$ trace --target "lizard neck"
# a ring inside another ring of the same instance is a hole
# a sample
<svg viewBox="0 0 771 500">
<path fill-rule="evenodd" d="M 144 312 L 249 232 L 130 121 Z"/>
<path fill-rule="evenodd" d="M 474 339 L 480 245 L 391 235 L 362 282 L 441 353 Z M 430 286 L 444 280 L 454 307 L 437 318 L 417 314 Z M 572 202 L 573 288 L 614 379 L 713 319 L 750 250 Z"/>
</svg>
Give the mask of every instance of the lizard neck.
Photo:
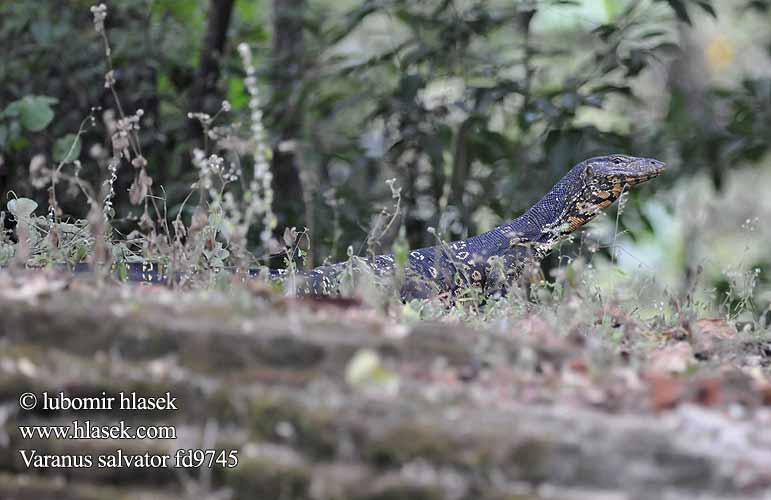
<svg viewBox="0 0 771 500">
<path fill-rule="evenodd" d="M 580 195 L 584 185 L 584 163 L 579 163 L 568 172 L 557 184 L 534 205 L 520 217 L 499 227 L 501 231 L 510 241 L 528 242 L 534 244 L 538 251 L 545 253 L 564 237 L 561 227 L 565 222 L 566 213 Z"/>
</svg>

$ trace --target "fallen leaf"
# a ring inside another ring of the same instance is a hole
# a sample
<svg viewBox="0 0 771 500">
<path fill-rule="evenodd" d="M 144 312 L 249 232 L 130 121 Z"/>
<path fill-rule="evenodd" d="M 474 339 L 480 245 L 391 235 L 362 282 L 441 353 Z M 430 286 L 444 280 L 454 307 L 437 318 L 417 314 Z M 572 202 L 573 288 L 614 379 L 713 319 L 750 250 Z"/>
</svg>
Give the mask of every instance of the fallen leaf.
<svg viewBox="0 0 771 500">
<path fill-rule="evenodd" d="M 585 374 L 588 373 L 588 365 L 586 361 L 583 357 L 577 357 L 572 359 L 567 362 L 567 368 L 573 371 Z"/>
<path fill-rule="evenodd" d="M 543 319 L 536 315 L 531 315 L 518 321 L 513 325 L 512 330 L 515 336 L 535 341 L 542 346 L 563 345 L 563 340 L 555 336 L 552 327 Z"/>
<path fill-rule="evenodd" d="M 22 301 L 33 304 L 35 303 L 40 296 L 50 295 L 63 289 L 68 285 L 66 281 L 49 279 L 41 275 L 34 275 L 23 280 L 19 286 L 0 289 L 0 296 L 9 300 Z"/>
<path fill-rule="evenodd" d="M 735 328 L 722 319 L 703 319 L 697 321 L 691 328 L 691 335 L 693 347 L 696 352 L 703 356 L 708 356 L 712 355 L 720 344 L 727 340 L 735 337 L 737 332 Z"/>
<path fill-rule="evenodd" d="M 696 402 L 704 406 L 716 406 L 720 404 L 722 400 L 722 387 L 721 380 L 715 377 L 711 377 L 698 381 L 696 388 L 695 396 Z"/>
<path fill-rule="evenodd" d="M 381 393 L 388 396 L 393 396 L 398 391 L 399 383 L 399 378 L 397 374 L 385 366 L 379 354 L 375 351 L 371 349 L 359 349 L 353 356 L 347 364 L 345 372 L 345 380 L 352 387 L 372 392 Z"/>
<path fill-rule="evenodd" d="M 648 371 L 653 374 L 675 374 L 685 372 L 695 361 L 693 350 L 690 344 L 684 341 L 681 341 L 674 344 L 669 344 L 653 352 L 648 360 Z"/>
<path fill-rule="evenodd" d="M 673 377 L 664 375 L 654 375 L 648 378 L 649 387 L 650 403 L 653 410 L 657 412 L 667 409 L 671 409 L 677 405 L 684 393 L 684 385 L 682 381 Z"/>
</svg>

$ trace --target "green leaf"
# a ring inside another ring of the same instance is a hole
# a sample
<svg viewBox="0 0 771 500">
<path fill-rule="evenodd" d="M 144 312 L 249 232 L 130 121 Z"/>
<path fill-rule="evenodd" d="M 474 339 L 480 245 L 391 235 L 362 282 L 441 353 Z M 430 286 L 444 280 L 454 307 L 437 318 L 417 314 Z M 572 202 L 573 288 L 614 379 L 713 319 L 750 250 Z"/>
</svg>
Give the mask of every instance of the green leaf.
<svg viewBox="0 0 771 500">
<path fill-rule="evenodd" d="M 42 20 L 31 23 L 30 28 L 30 32 L 34 40 L 38 45 L 45 46 L 50 45 L 53 39 L 52 34 L 52 26 L 50 22 Z"/>
<path fill-rule="evenodd" d="M 29 145 L 29 141 L 24 137 L 19 136 L 15 136 L 12 134 L 8 143 L 7 148 L 10 151 L 21 151 Z"/>
<path fill-rule="evenodd" d="M 608 24 L 604 24 L 599 26 L 592 31 L 592 33 L 597 34 L 603 41 L 607 41 L 610 37 L 618 31 L 618 26 L 609 22 Z"/>
<path fill-rule="evenodd" d="M 14 245 L 2 243 L 0 246 L 0 266 L 3 266 L 7 265 L 9 260 L 14 256 L 15 252 L 15 247 Z"/>
<path fill-rule="evenodd" d="M 33 200 L 26 198 L 17 198 L 9 201 L 7 205 L 9 212 L 18 220 L 28 220 L 39 205 Z"/>
<path fill-rule="evenodd" d="M 11 103 L 0 113 L 0 117 L 16 118 L 19 114 L 19 109 L 21 101 L 22 100 L 18 100 Z"/>
<path fill-rule="evenodd" d="M 118 264 L 118 270 L 119 280 L 122 282 L 127 282 L 128 280 L 128 268 L 127 264 L 122 262 L 122 263 Z"/>
<path fill-rule="evenodd" d="M 81 142 L 79 136 L 75 134 L 67 134 L 56 141 L 54 145 L 52 155 L 55 162 L 70 162 L 78 159 L 81 149 Z"/>
<path fill-rule="evenodd" d="M 249 98 L 245 88 L 243 80 L 239 78 L 229 78 L 227 84 L 227 99 L 230 103 L 234 111 L 245 107 L 248 103 Z"/>
<path fill-rule="evenodd" d="M 673 55 L 678 53 L 681 51 L 681 47 L 675 43 L 669 42 L 663 42 L 651 48 L 651 52 L 661 52 Z"/>
<path fill-rule="evenodd" d="M 674 11 L 678 19 L 686 23 L 686 24 L 691 25 L 691 20 L 687 10 L 686 6 L 682 0 L 666 0 L 667 2 Z"/>
<path fill-rule="evenodd" d="M 767 13 L 771 8 L 771 1 L 767 0 L 752 0 L 747 4 L 746 9 L 748 10 L 752 9 L 762 13 Z"/>
<path fill-rule="evenodd" d="M 712 4 L 712 0 L 697 0 L 696 3 L 706 12 L 714 18 L 717 18 L 717 14 Z"/>
<path fill-rule="evenodd" d="M 73 252 L 70 257 L 70 263 L 75 264 L 85 261 L 86 257 L 87 257 L 89 252 L 89 248 L 87 244 L 80 244 L 75 247 Z"/>
<path fill-rule="evenodd" d="M 345 375 L 346 382 L 351 386 L 357 389 L 376 389 L 388 392 L 393 392 L 398 386 L 399 381 L 398 374 L 385 366 L 380 356 L 375 350 L 369 349 L 359 349 L 352 357 L 346 366 Z"/>
<path fill-rule="evenodd" d="M 644 40 L 647 39 L 654 38 L 666 35 L 667 33 L 666 31 L 662 30 L 651 30 L 641 34 L 640 39 Z"/>
<path fill-rule="evenodd" d="M 18 116 L 23 127 L 28 130 L 33 132 L 40 131 L 47 127 L 54 118 L 54 112 L 51 106 L 59 101 L 55 98 L 44 96 L 34 96 L 30 95 L 12 103 L 6 108 L 5 113 L 14 116 Z"/>
</svg>

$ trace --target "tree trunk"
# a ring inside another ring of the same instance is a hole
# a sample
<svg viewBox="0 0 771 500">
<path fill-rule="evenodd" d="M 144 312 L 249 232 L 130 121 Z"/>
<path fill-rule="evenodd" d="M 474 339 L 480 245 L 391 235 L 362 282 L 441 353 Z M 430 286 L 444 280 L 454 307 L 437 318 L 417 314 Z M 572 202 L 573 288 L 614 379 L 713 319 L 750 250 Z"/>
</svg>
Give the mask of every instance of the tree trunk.
<svg viewBox="0 0 771 500">
<path fill-rule="evenodd" d="M 302 225 L 302 219 L 305 215 L 303 191 L 300 176 L 300 167 L 296 150 L 297 140 L 302 134 L 302 79 L 304 75 L 304 51 L 303 20 L 306 7 L 306 0 L 273 0 L 274 27 L 271 72 L 272 95 L 271 124 L 276 138 L 271 166 L 274 178 L 275 206 L 279 221 L 279 231 L 282 226 Z M 313 221 L 305 221 L 307 227 Z"/>
<path fill-rule="evenodd" d="M 457 209 L 466 233 L 468 232 L 470 221 L 468 207 L 466 207 L 464 200 L 465 187 L 469 176 L 469 166 L 470 162 L 467 147 L 467 138 L 471 124 L 471 117 L 462 123 L 457 131 L 455 143 L 453 167 L 450 185 L 449 204 Z M 462 234 L 451 234 L 451 238 L 460 238 L 466 235 Z"/>
<path fill-rule="evenodd" d="M 200 112 L 215 113 L 219 107 L 221 99 L 215 96 L 216 87 L 220 72 L 220 64 L 226 43 L 227 33 L 233 8 L 234 0 L 210 0 L 206 32 L 202 48 L 199 66 L 196 76 L 189 93 L 189 110 L 193 112 Z M 191 120 L 189 129 L 191 137 L 198 137 L 201 132 L 200 124 L 194 120 Z"/>
</svg>

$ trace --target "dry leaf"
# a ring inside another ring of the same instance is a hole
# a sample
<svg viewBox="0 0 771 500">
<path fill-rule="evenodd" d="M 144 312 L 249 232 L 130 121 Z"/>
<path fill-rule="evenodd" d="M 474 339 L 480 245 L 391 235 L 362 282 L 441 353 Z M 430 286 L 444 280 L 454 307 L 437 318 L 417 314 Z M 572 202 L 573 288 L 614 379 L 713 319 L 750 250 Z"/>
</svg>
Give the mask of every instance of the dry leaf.
<svg viewBox="0 0 771 500">
<path fill-rule="evenodd" d="M 704 406 L 716 406 L 720 404 L 722 400 L 722 384 L 720 379 L 716 377 L 713 377 L 701 380 L 697 383 L 695 398 L 698 403 Z"/>
<path fill-rule="evenodd" d="M 536 315 L 531 315 L 516 322 L 512 328 L 514 335 L 520 338 L 527 338 L 538 342 L 545 346 L 548 346 L 555 343 L 562 345 L 563 343 L 561 339 L 556 339 L 553 331 L 550 325 L 540 317 Z"/>
<path fill-rule="evenodd" d="M 726 340 L 733 338 L 737 333 L 735 328 L 722 319 L 703 319 L 697 321 L 691 328 L 692 341 L 695 352 L 705 355 L 709 355 L 715 352 L 717 347 Z"/>
<path fill-rule="evenodd" d="M 129 190 L 130 202 L 134 205 L 138 205 L 142 202 L 149 192 L 149 189 L 153 182 L 152 178 L 148 176 L 145 169 L 141 169 L 137 175 Z"/>
<path fill-rule="evenodd" d="M 653 374 L 675 374 L 685 372 L 695 361 L 693 350 L 691 346 L 688 342 L 682 341 L 674 344 L 667 345 L 660 349 L 653 352 L 648 359 L 648 371 Z"/>
<path fill-rule="evenodd" d="M 683 382 L 673 377 L 664 375 L 654 375 L 649 378 L 649 387 L 650 401 L 652 409 L 657 412 L 675 407 L 680 400 L 684 393 L 684 386 Z"/>
</svg>

